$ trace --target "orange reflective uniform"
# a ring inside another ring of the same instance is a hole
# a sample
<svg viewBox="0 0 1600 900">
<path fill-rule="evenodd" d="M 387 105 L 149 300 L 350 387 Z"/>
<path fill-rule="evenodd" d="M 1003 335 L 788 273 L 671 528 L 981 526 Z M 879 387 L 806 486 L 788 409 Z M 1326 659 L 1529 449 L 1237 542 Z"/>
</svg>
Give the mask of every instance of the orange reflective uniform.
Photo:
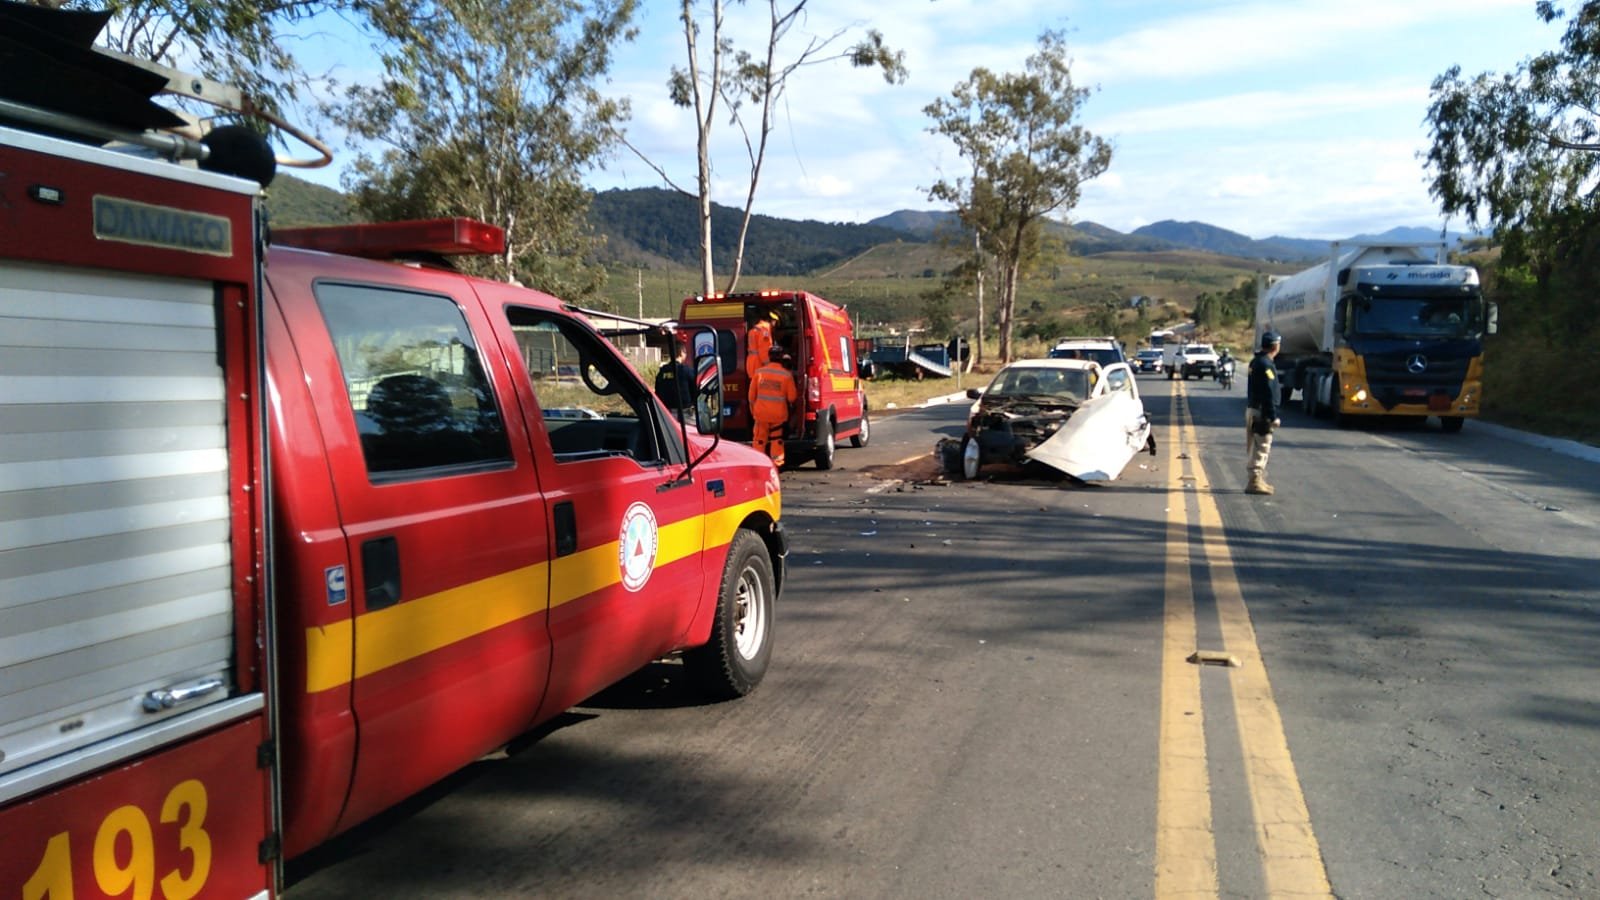
<svg viewBox="0 0 1600 900">
<path fill-rule="evenodd" d="M 762 319 L 750 327 L 747 334 L 747 351 L 745 369 L 747 375 L 753 383 L 756 371 L 768 361 L 770 349 L 773 345 L 772 324 L 768 319 Z"/>
<path fill-rule="evenodd" d="M 765 451 L 776 465 L 783 465 L 785 457 L 783 431 L 791 406 L 798 400 L 798 391 L 792 374 L 780 363 L 770 362 L 754 371 L 750 394 L 754 446 Z"/>
</svg>

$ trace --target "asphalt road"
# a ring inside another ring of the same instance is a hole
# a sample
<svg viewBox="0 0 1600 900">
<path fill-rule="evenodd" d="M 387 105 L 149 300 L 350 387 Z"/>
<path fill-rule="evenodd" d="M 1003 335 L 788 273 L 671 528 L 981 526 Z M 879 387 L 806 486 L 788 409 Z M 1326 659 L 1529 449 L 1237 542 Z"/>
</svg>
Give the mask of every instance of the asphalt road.
<svg viewBox="0 0 1600 900">
<path fill-rule="evenodd" d="M 1481 430 L 1351 429 L 1288 414 L 1268 473 L 1280 492 L 1270 499 L 1243 495 L 1242 390 L 1141 378 L 1161 452 L 1137 458 L 1114 484 L 1086 487 L 997 472 L 974 484 L 932 477 L 933 441 L 960 433 L 965 403 L 878 418 L 870 447 L 839 450 L 837 470 L 785 472 L 785 513 L 794 543 L 772 668 L 764 685 L 744 701 L 707 705 L 683 688 L 673 662 L 656 663 L 516 747 L 292 864 L 289 898 L 483 896 L 1147 897 L 1157 893 L 1250 897 L 1306 889 L 1345 897 L 1600 896 L 1597 847 L 1600 623 L 1600 466 L 1507 441 Z M 1192 650 L 1214 650 L 1240 667 L 1188 664 Z"/>
</svg>

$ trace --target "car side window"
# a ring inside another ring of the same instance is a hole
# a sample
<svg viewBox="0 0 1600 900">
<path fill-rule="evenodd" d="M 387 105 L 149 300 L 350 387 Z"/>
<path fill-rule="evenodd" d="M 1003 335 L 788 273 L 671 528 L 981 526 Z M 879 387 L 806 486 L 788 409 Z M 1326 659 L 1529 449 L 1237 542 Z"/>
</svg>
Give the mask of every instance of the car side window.
<svg viewBox="0 0 1600 900">
<path fill-rule="evenodd" d="M 510 307 L 506 311 L 557 461 L 570 462 L 609 456 L 628 456 L 645 465 L 667 461 L 669 441 L 652 412 L 655 401 L 600 336 L 570 317 L 532 308 Z"/>
<path fill-rule="evenodd" d="M 338 357 L 367 469 L 374 482 L 440 474 L 433 470 L 467 467 L 512 465 L 506 430 L 475 341 L 461 310 L 450 297 L 382 287 L 318 282 L 313 289 Z"/>
</svg>

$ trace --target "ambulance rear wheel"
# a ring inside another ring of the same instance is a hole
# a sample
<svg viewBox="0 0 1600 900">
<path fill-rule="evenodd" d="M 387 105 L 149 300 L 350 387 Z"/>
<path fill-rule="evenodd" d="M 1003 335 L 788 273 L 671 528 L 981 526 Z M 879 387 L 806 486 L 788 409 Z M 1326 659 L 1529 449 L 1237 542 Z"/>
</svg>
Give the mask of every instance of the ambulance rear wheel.
<svg viewBox="0 0 1600 900">
<path fill-rule="evenodd" d="M 833 468 L 836 445 L 833 420 L 832 416 L 819 415 L 816 425 L 816 447 L 814 459 L 819 470 L 829 470 Z"/>
<path fill-rule="evenodd" d="M 870 440 L 870 420 L 868 415 L 864 409 L 863 412 L 858 433 L 850 438 L 852 447 L 859 448 L 867 446 Z"/>
<path fill-rule="evenodd" d="M 733 699 L 747 695 L 760 683 L 769 665 L 772 651 L 772 629 L 774 602 L 777 591 L 772 565 L 765 543 L 752 531 L 741 528 L 734 534 L 722 578 L 710 641 L 706 645 L 686 651 L 684 661 L 687 673 L 705 693 L 719 699 Z"/>
</svg>

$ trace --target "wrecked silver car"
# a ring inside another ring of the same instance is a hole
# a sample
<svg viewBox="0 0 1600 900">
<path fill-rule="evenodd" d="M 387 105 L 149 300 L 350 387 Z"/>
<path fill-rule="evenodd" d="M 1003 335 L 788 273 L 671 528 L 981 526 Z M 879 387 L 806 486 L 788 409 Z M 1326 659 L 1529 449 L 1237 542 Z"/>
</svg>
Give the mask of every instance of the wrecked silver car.
<svg viewBox="0 0 1600 900">
<path fill-rule="evenodd" d="M 990 464 L 1017 466 L 1042 465 L 1081 481 L 1108 481 L 1117 477 L 1135 453 L 1145 449 L 1154 454 L 1155 445 L 1133 374 L 1127 363 L 1119 363 L 1104 367 L 1083 359 L 1020 360 L 1001 369 L 986 390 L 970 389 L 967 395 L 975 400 L 963 438 L 941 440 L 935 451 L 946 472 L 976 480 L 982 466 Z"/>
</svg>

